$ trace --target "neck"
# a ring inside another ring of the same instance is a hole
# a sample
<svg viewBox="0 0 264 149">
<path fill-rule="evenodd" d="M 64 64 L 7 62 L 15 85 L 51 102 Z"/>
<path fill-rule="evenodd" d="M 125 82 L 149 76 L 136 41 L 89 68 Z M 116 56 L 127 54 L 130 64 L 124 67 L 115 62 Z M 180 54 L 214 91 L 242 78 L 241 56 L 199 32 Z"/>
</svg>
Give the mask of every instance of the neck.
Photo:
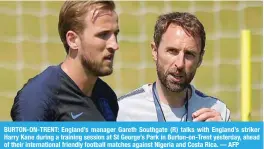
<svg viewBox="0 0 264 149">
<path fill-rule="evenodd" d="M 188 93 L 188 88 L 187 88 L 180 92 L 172 92 L 167 89 L 160 81 L 159 78 L 156 82 L 156 86 L 159 98 L 161 102 L 168 105 L 173 108 L 177 108 L 182 107 L 185 103 L 186 102 L 185 99 L 187 98 L 186 96 Z M 189 98 L 190 96 L 188 95 Z M 187 94 L 186 93 L 187 91 Z"/>
<path fill-rule="evenodd" d="M 92 73 L 88 72 L 85 69 L 81 63 L 77 58 L 73 58 L 69 56 L 67 56 L 65 60 L 62 64 L 61 67 L 64 72 L 72 79 L 79 88 L 85 95 L 90 96 L 92 95 L 92 91 L 96 81 L 98 77 L 93 75 Z"/>
</svg>

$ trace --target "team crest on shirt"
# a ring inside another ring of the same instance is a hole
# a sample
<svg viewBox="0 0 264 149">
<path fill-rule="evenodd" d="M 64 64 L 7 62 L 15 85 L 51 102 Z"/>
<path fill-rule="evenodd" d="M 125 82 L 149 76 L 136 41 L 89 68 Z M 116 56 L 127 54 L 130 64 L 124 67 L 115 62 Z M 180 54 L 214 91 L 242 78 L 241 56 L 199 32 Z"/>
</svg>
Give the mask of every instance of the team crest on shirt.
<svg viewBox="0 0 264 149">
<path fill-rule="evenodd" d="M 114 121 L 115 119 L 114 113 L 113 112 L 109 104 L 108 99 L 103 98 L 99 98 L 99 102 L 102 113 L 105 119 L 105 120 L 110 121 Z"/>
</svg>

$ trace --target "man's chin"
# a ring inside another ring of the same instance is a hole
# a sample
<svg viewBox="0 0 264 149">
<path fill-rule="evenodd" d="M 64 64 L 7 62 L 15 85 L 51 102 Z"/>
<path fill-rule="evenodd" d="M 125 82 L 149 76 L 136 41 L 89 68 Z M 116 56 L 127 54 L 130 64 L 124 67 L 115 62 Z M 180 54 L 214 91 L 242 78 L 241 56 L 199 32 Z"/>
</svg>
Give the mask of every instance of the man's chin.
<svg viewBox="0 0 264 149">
<path fill-rule="evenodd" d="M 105 76 L 111 75 L 113 72 L 113 68 L 111 67 L 105 67 L 107 68 L 103 68 L 97 75 L 102 77 Z"/>
<path fill-rule="evenodd" d="M 167 85 L 167 89 L 172 92 L 182 92 L 185 88 L 183 84 L 176 84 L 172 83 L 174 84 L 170 83 Z"/>
</svg>

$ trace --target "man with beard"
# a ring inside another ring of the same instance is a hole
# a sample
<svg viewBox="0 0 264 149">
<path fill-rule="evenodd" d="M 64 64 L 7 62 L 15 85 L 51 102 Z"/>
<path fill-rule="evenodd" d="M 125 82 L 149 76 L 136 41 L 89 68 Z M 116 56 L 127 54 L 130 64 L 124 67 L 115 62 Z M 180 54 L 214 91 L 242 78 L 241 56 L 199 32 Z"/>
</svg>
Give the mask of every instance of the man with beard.
<svg viewBox="0 0 264 149">
<path fill-rule="evenodd" d="M 118 21 L 118 17 L 115 11 L 115 5 L 113 1 L 66 1 L 63 5 L 60 12 L 58 26 L 59 34 L 67 54 L 66 59 L 60 64 L 56 66 L 51 66 L 35 77 L 29 80 L 17 94 L 11 112 L 12 121 L 105 121 L 115 121 L 117 116 L 118 110 L 117 97 L 113 90 L 104 82 L 97 77 L 109 75 L 113 72 L 113 63 L 114 55 L 119 46 L 117 42 L 117 35 L 119 31 Z"/>
<path fill-rule="evenodd" d="M 230 112 L 224 103 L 217 99 L 206 95 L 194 88 L 194 86 L 190 84 L 195 75 L 197 69 L 201 64 L 203 59 L 206 37 L 203 25 L 200 22 L 195 16 L 189 13 L 174 12 L 159 16 L 155 26 L 154 37 L 154 42 L 151 43 L 152 55 L 156 65 L 158 79 L 152 84 L 147 84 L 132 92 L 119 98 L 119 109 L 117 121 L 230 121 Z"/>
</svg>

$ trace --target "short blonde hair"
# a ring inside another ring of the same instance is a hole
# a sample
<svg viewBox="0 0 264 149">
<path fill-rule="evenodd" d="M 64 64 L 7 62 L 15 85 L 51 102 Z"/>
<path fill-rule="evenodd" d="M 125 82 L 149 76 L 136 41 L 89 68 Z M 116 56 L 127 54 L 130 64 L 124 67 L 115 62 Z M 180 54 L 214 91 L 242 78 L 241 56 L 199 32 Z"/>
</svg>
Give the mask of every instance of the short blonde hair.
<svg viewBox="0 0 264 149">
<path fill-rule="evenodd" d="M 93 9 L 108 9 L 114 11 L 115 9 L 115 3 L 112 1 L 91 0 L 87 1 L 67 1 L 62 5 L 59 16 L 58 29 L 60 37 L 61 40 L 63 44 L 67 54 L 68 54 L 69 50 L 69 45 L 67 44 L 66 37 L 66 33 L 70 30 L 71 30 L 79 34 L 81 34 L 83 31 L 85 27 L 84 21 L 86 16 L 87 12 Z"/>
</svg>

